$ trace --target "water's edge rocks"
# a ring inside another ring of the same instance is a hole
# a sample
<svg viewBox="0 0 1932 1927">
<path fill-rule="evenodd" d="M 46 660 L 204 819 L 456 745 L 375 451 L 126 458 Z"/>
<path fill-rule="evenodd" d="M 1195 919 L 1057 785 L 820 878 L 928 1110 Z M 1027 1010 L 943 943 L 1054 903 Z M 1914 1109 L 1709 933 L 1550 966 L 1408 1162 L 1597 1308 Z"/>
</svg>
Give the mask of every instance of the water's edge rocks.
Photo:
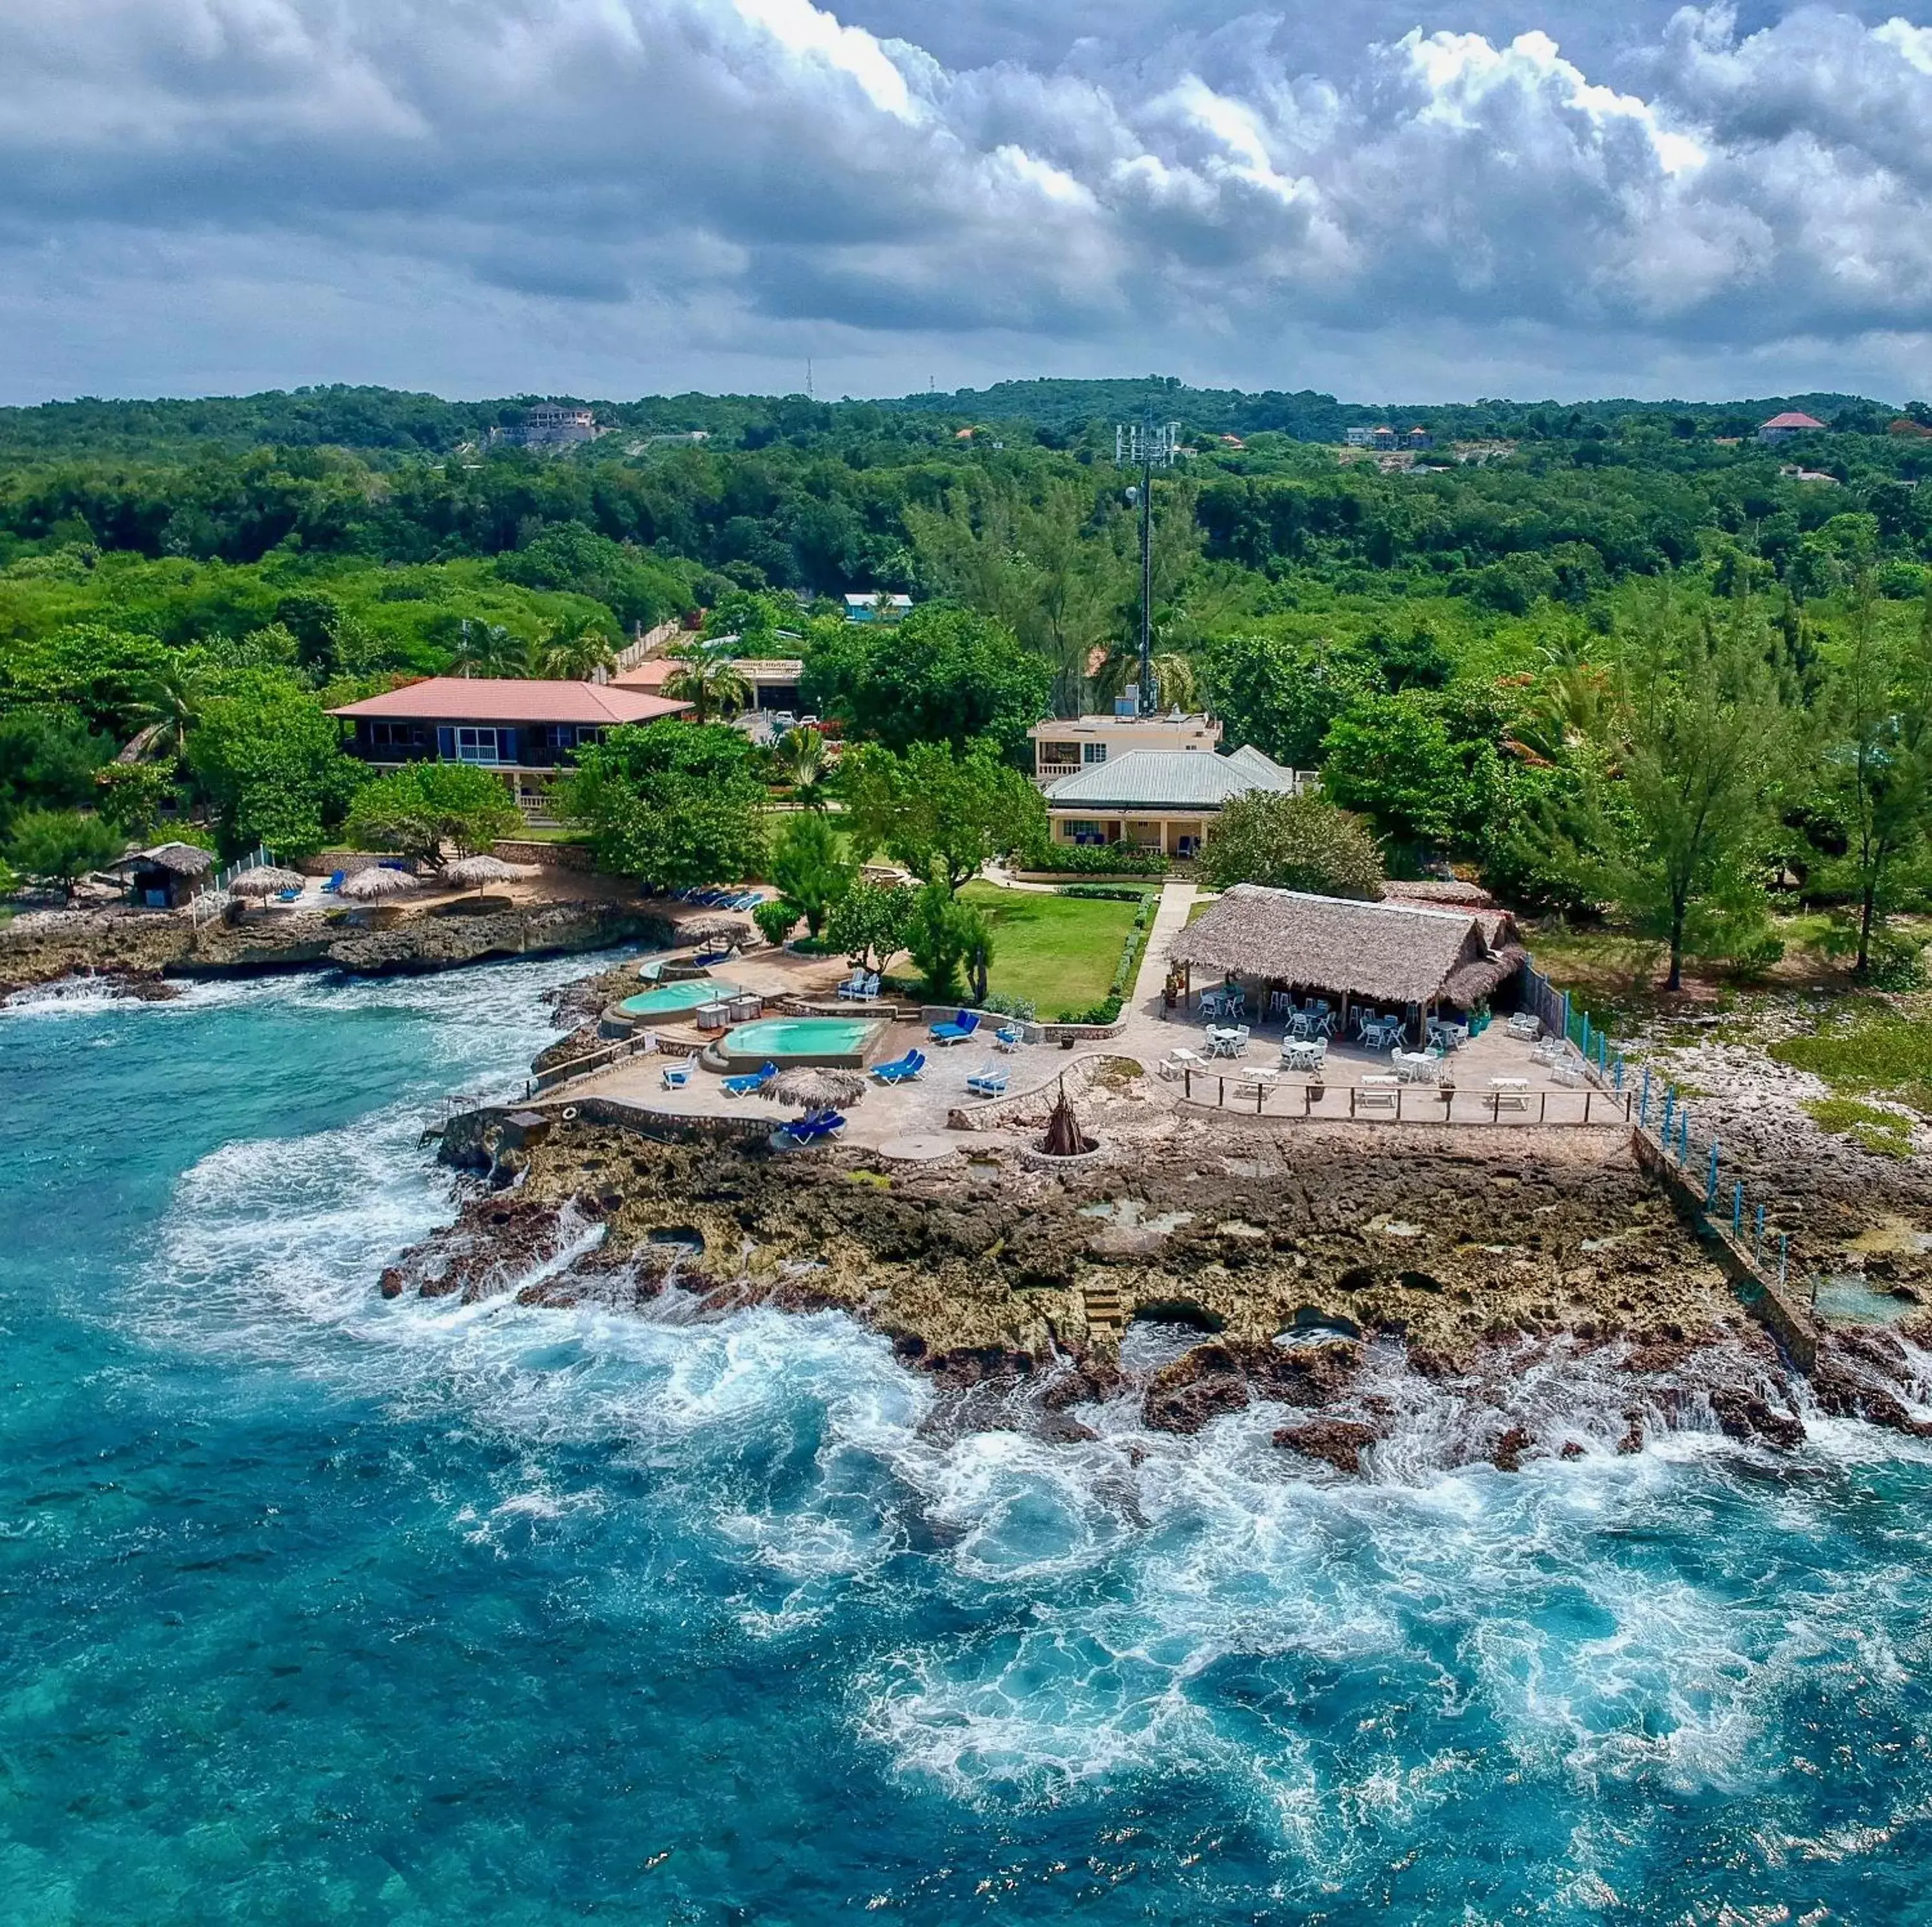
<svg viewBox="0 0 1932 1927">
<path fill-rule="evenodd" d="M 557 902 L 469 917 L 412 917 L 385 929 L 337 921 L 333 912 L 279 912 L 234 925 L 218 919 L 196 927 L 188 913 L 141 911 L 117 906 L 101 911 L 29 913 L 0 928 L 0 997 L 74 978 L 94 978 L 134 995 L 153 994 L 140 987 L 177 978 L 244 977 L 303 970 L 334 970 L 362 976 L 435 972 L 502 959 L 578 954 L 630 942 L 668 943 L 673 934 L 662 914 L 644 906 L 585 901 Z"/>
<path fill-rule="evenodd" d="M 1388 1157 L 1301 1141 L 1281 1169 L 1255 1174 L 1253 1140 L 1206 1120 L 1180 1144 L 1149 1148 L 1132 1172 L 1135 1217 L 1172 1229 L 1127 1241 L 1114 1236 L 1121 1175 L 880 1165 L 856 1150 L 786 1160 L 749 1146 L 643 1133 L 583 1117 L 506 1144 L 500 1112 L 454 1119 L 440 1155 L 459 1169 L 514 1176 L 514 1188 L 467 1196 L 454 1224 L 416 1247 L 384 1277 L 385 1293 L 517 1297 L 528 1303 L 705 1317 L 762 1304 L 800 1313 L 837 1308 L 878 1331 L 960 1411 L 1052 1439 L 1088 1438 L 1100 1410 L 1129 1411 L 1143 1433 L 1187 1437 L 1232 1415 L 1250 1415 L 1284 1451 L 1348 1474 L 1372 1463 L 1414 1397 L 1444 1400 L 1459 1414 L 1454 1454 L 1513 1471 L 1540 1457 L 1580 1453 L 1573 1425 L 1536 1406 L 1534 1387 L 1549 1373 L 1591 1383 L 1604 1450 L 1636 1451 L 1648 1433 L 1688 1424 L 1786 1450 L 1802 1442 L 1811 1406 L 1911 1432 L 1911 1361 L 1897 1339 L 1870 1333 L 1828 1341 L 1808 1391 L 1627 1153 L 1527 1151 L 1508 1168 L 1423 1141 Z M 1166 1352 L 1124 1358 L 1109 1326 L 1088 1322 L 1087 1289 L 1097 1284 L 1132 1318 L 1158 1320 Z"/>
</svg>

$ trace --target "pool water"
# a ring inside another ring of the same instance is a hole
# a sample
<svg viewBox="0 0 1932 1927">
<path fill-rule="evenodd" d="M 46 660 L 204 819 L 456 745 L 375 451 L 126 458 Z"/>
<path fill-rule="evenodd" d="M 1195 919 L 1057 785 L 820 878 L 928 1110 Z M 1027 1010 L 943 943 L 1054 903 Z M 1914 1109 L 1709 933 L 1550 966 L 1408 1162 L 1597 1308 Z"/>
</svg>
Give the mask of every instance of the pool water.
<svg viewBox="0 0 1932 1927">
<path fill-rule="evenodd" d="M 814 1017 L 794 1019 L 767 1019 L 733 1028 L 722 1038 L 722 1050 L 730 1059 L 835 1064 L 856 1067 L 862 1064 L 868 1045 L 885 1028 L 883 1020 L 848 1018 Z"/>
<path fill-rule="evenodd" d="M 670 982 L 624 999 L 619 1007 L 624 1013 L 633 1016 L 651 1016 L 692 1010 L 702 1005 L 746 994 L 739 986 L 706 978 Z"/>
</svg>

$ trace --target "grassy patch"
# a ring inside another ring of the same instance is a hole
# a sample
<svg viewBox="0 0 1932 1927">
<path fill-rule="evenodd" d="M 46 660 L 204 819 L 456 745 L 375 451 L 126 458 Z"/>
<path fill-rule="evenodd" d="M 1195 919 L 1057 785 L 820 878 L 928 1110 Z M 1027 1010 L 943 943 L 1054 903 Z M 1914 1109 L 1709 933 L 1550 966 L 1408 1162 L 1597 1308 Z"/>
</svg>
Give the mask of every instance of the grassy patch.
<svg viewBox="0 0 1932 1927">
<path fill-rule="evenodd" d="M 1922 1114 L 1932 1115 L 1932 1015 L 1910 1015 L 1880 1002 L 1858 1002 L 1841 1012 L 1810 1035 L 1781 1040 L 1769 1049 L 1772 1058 L 1820 1077 L 1838 1097 L 1882 1094 L 1895 1097 Z"/>
<path fill-rule="evenodd" d="M 976 882 L 964 887 L 961 896 L 987 914 L 994 928 L 994 958 L 989 976 L 989 989 L 1004 996 L 1030 999 L 1042 1019 L 1091 1007 L 1106 998 L 1138 906 L 1124 902 L 1072 899 L 1042 893 L 1015 891 Z"/>
<path fill-rule="evenodd" d="M 1809 1101 L 1803 1107 L 1822 1129 L 1833 1134 L 1848 1136 L 1863 1149 L 1874 1154 L 1904 1159 L 1912 1154 L 1910 1121 L 1898 1115 L 1850 1099 L 1831 1098 Z"/>
</svg>

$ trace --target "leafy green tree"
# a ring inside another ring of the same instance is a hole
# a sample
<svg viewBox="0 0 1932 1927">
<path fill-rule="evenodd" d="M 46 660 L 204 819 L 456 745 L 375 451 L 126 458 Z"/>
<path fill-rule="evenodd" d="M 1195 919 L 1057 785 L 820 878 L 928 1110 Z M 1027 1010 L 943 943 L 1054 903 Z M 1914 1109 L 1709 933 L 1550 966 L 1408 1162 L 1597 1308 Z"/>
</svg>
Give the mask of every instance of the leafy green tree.
<svg viewBox="0 0 1932 1927">
<path fill-rule="evenodd" d="M 958 749 L 983 737 L 1010 758 L 1018 756 L 1028 728 L 1048 712 L 1052 678 L 1046 665 L 1028 652 L 1004 624 L 958 608 L 928 603 L 896 625 L 826 623 L 816 624 L 806 651 L 805 683 L 808 701 L 844 720 L 856 734 L 902 752 L 917 743 L 944 743 Z"/>
<path fill-rule="evenodd" d="M 812 938 L 817 938 L 828 913 L 850 889 L 860 869 L 825 815 L 807 812 L 792 815 L 772 840 L 766 873 L 796 917 L 803 917 Z"/>
<path fill-rule="evenodd" d="M 91 732 L 80 712 L 69 707 L 37 706 L 0 711 L 0 830 L 15 813 L 24 809 L 68 807 L 88 801 L 93 795 L 94 772 L 113 752 L 109 740 Z"/>
<path fill-rule="evenodd" d="M 1820 764 L 1820 788 L 1846 831 L 1843 855 L 1823 857 L 1814 870 L 1815 883 L 1845 887 L 1853 896 L 1857 922 L 1856 974 L 1864 978 L 1870 971 L 1875 927 L 1924 883 L 1928 836 L 1932 836 L 1932 591 L 1928 591 L 1915 641 L 1900 647 L 1880 626 L 1868 577 L 1856 598 L 1843 654 L 1832 666 L 1827 687 L 1826 751 Z"/>
<path fill-rule="evenodd" d="M 777 948 L 789 939 L 801 919 L 798 905 L 784 896 L 764 899 L 752 911 L 753 920 L 767 943 Z"/>
<path fill-rule="evenodd" d="M 530 675 L 532 661 L 529 644 L 504 626 L 466 617 L 460 620 L 453 655 L 453 665 L 459 674 L 493 678 L 522 679 Z"/>
<path fill-rule="evenodd" d="M 177 658 L 161 665 L 150 679 L 133 714 L 140 728 L 135 739 L 140 755 L 176 764 L 184 754 L 187 740 L 200 713 L 200 687 L 191 668 Z"/>
<path fill-rule="evenodd" d="M 133 734 L 152 683 L 174 660 L 172 652 L 156 638 L 94 623 L 65 626 L 46 639 L 11 647 L 0 656 L 0 703 L 66 706 L 78 711 L 90 729 L 104 732 L 118 744 Z"/>
<path fill-rule="evenodd" d="M 1350 702 L 1372 689 L 1364 665 L 1359 661 L 1332 658 L 1322 649 L 1264 633 L 1242 633 L 1216 639 L 1204 651 L 1200 665 L 1208 707 L 1222 720 L 1228 742 L 1251 744 L 1288 767 L 1307 769 L 1317 765 L 1327 731 Z"/>
<path fill-rule="evenodd" d="M 956 899 L 942 880 L 936 878 L 917 891 L 904 945 L 924 978 L 927 995 L 934 1002 L 951 1002 L 958 993 L 960 966 L 975 933 L 970 926 L 976 914 Z"/>
<path fill-rule="evenodd" d="M 368 778 L 366 767 L 342 753 L 337 721 L 326 714 L 316 695 L 286 673 L 248 670 L 227 675 L 204 701 L 200 717 L 188 736 L 187 760 L 197 788 L 214 809 L 223 850 L 232 856 L 262 843 L 284 859 L 298 859 L 320 849 L 340 823 L 355 792 Z"/>
<path fill-rule="evenodd" d="M 119 858 L 126 845 L 121 834 L 98 818 L 68 811 L 32 809 L 21 812 L 13 821 L 8 842 L 8 860 L 24 876 L 46 885 L 63 887 L 70 896 L 79 879 Z"/>
<path fill-rule="evenodd" d="M 1326 896 L 1370 900 L 1379 899 L 1383 874 L 1379 850 L 1366 824 L 1324 797 L 1254 792 L 1225 806 L 1216 834 L 1202 853 L 1198 868 L 1202 881 L 1214 889 L 1244 882 Z"/>
<path fill-rule="evenodd" d="M 753 700 L 751 684 L 737 666 L 730 647 L 701 643 L 682 645 L 669 652 L 676 665 L 662 686 L 668 698 L 692 704 L 691 720 L 699 725 L 710 722 L 714 718 L 739 716 Z"/>
<path fill-rule="evenodd" d="M 828 941 L 856 968 L 879 973 L 906 944 L 917 892 L 902 886 L 876 884 L 862 880 L 857 881 L 830 911 L 827 929 Z"/>
<path fill-rule="evenodd" d="M 521 815 L 502 780 L 491 773 L 462 762 L 422 761 L 370 781 L 356 792 L 344 826 L 346 834 L 360 848 L 394 850 L 433 869 L 442 867 L 447 844 L 461 857 L 485 851 L 497 839 L 514 834 L 522 825 Z"/>
<path fill-rule="evenodd" d="M 995 941 L 992 921 L 984 911 L 961 902 L 955 903 L 958 913 L 957 928 L 961 944 L 961 964 L 967 975 L 968 997 L 975 1005 L 983 1006 L 988 994 L 990 969 L 995 956 Z"/>
<path fill-rule="evenodd" d="M 701 633 L 705 641 L 734 641 L 736 653 L 751 656 L 771 648 L 780 629 L 797 623 L 798 605 L 788 596 L 730 588 L 706 611 Z"/>
<path fill-rule="evenodd" d="M 1587 770 L 1586 791 L 1568 829 L 1556 827 L 1556 854 L 1568 855 L 1587 896 L 1614 905 L 1636 931 L 1668 944 L 1670 991 L 1681 989 L 1684 956 L 1718 953 L 1762 921 L 1765 907 L 1760 862 L 1780 782 L 1789 778 L 1795 737 L 1768 662 L 1772 652 L 1761 611 L 1743 602 L 1690 620 L 1672 604 L 1660 599 L 1630 631 L 1622 665 L 1621 738 L 1600 770 Z"/>
<path fill-rule="evenodd" d="M 1464 769 L 1444 720 L 1434 708 L 1414 695 L 1358 697 L 1331 725 L 1323 744 L 1323 790 L 1333 801 L 1370 817 L 1381 833 L 1400 846 L 1421 851 L 1438 847 L 1450 840 L 1464 812 Z"/>
<path fill-rule="evenodd" d="M 174 792 L 176 785 L 175 767 L 152 762 L 108 762 L 94 773 L 96 812 L 101 819 L 130 839 L 146 837 L 154 827 L 162 803 Z"/>
<path fill-rule="evenodd" d="M 975 743 L 962 755 L 938 742 L 915 744 L 901 756 L 877 745 L 861 745 L 847 753 L 840 777 L 848 803 L 844 821 L 856 848 L 868 854 L 882 848 L 896 861 L 922 877 L 939 881 L 950 894 L 978 874 L 987 863 L 1012 851 L 1035 848 L 1047 839 L 1046 806 L 1032 782 L 1000 759 L 990 743 Z"/>
<path fill-rule="evenodd" d="M 762 812 L 767 794 L 752 745 L 730 727 L 669 719 L 613 729 L 597 746 L 579 749 L 578 771 L 558 788 L 559 802 L 566 815 L 589 830 L 602 867 L 664 890 L 690 887 L 758 874 L 764 863 L 765 848 Z"/>
</svg>

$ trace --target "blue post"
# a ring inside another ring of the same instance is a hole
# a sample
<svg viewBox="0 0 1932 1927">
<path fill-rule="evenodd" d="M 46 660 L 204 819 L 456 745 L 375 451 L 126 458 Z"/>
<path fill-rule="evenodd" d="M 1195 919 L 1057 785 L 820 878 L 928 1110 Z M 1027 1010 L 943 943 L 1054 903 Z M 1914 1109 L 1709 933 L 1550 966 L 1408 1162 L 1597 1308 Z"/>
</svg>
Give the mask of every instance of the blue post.
<svg viewBox="0 0 1932 1927">
<path fill-rule="evenodd" d="M 1613 1088 L 1619 1094 L 1624 1091 L 1625 1082 L 1625 1060 L 1620 1052 L 1616 1058 L 1613 1070 Z"/>
<path fill-rule="evenodd" d="M 1569 993 L 1566 991 L 1560 993 L 1561 1027 L 1559 1034 L 1566 1043 L 1569 1039 L 1570 1022 Z"/>
<path fill-rule="evenodd" d="M 1678 1159 L 1681 1166 L 1687 1163 L 1689 1149 L 1689 1118 L 1688 1108 L 1687 1104 L 1679 1112 Z"/>
<path fill-rule="evenodd" d="M 1740 1180 L 1735 1184 L 1732 1207 L 1731 1229 L 1733 1238 L 1740 1237 L 1744 1192 L 1743 1181 Z"/>
<path fill-rule="evenodd" d="M 1643 1065 L 1639 1103 L 1639 1119 L 1640 1125 L 1648 1126 L 1648 1110 L 1650 1093 L 1651 1073 L 1648 1062 Z"/>
<path fill-rule="evenodd" d="M 1667 1154 L 1674 1130 L 1676 1100 L 1674 1087 L 1666 1086 L 1664 1094 L 1661 1133 L 1662 1142 Z"/>
<path fill-rule="evenodd" d="M 1756 1208 L 1753 1252 L 1754 1262 L 1761 1257 L 1766 1211 L 1766 1207 L 1762 1203 Z"/>
<path fill-rule="evenodd" d="M 1786 1283 L 1788 1277 L 1788 1254 L 1789 1233 L 1780 1232 L 1780 1242 L 1779 1281 L 1781 1286 Z"/>
<path fill-rule="evenodd" d="M 1714 1139 L 1709 1154 L 1707 1184 L 1706 1210 L 1714 1208 L 1718 1198 L 1720 1156 L 1718 1141 Z"/>
</svg>

